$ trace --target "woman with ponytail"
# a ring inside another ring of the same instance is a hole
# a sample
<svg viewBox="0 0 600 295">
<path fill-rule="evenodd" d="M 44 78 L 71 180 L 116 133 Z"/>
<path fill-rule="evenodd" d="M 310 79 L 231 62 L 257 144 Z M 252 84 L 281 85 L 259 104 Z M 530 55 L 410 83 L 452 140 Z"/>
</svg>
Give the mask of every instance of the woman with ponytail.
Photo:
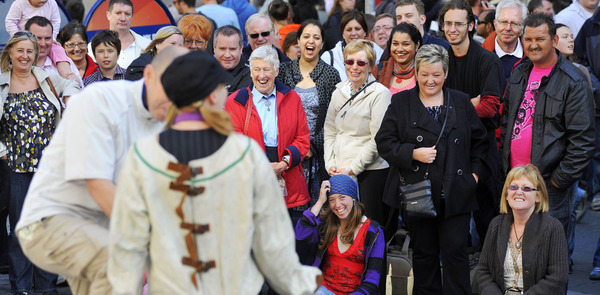
<svg viewBox="0 0 600 295">
<path fill-rule="evenodd" d="M 377 222 L 365 216 L 365 206 L 358 201 L 358 185 L 349 175 L 340 174 L 332 176 L 329 180 L 322 183 L 319 199 L 312 208 L 307 209 L 296 226 L 296 239 L 313 250 L 315 258 L 312 266 L 319 267 L 323 272 L 324 279 L 323 284 L 315 295 L 344 294 L 380 294 L 379 284 L 384 271 L 384 262 L 383 258 L 385 246 L 383 231 Z"/>
<path fill-rule="evenodd" d="M 223 111 L 227 95 L 226 83 L 231 77 L 211 55 L 201 51 L 195 51 L 177 58 L 165 71 L 161 78 L 163 89 L 173 104 L 167 116 L 167 129 L 161 133 L 135 143 L 128 155 L 121 173 L 111 217 L 110 252 L 108 271 L 114 294 L 141 294 L 144 272 L 148 271 L 149 294 L 258 294 L 265 277 L 277 292 L 287 294 L 312 294 L 318 287 L 319 269 L 301 265 L 295 252 L 292 232 L 280 187 L 263 151 L 251 138 L 235 133 L 229 115 Z"/>
</svg>

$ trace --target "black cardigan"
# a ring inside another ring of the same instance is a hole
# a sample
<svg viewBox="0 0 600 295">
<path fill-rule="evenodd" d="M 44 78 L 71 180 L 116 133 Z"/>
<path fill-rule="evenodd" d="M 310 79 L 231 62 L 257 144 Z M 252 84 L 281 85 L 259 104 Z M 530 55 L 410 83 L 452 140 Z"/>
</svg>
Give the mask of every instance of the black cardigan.
<svg viewBox="0 0 600 295">
<path fill-rule="evenodd" d="M 565 294 L 568 280 L 568 255 L 567 244 L 564 231 L 561 223 L 546 212 L 542 213 L 534 212 L 526 224 L 522 240 L 523 247 L 522 256 L 524 294 Z M 512 212 L 495 217 L 490 224 L 477 269 L 477 278 L 480 289 L 480 294 L 492 295 L 497 294 L 504 294 L 504 262 L 507 250 L 507 245 L 513 222 Z"/>
</svg>

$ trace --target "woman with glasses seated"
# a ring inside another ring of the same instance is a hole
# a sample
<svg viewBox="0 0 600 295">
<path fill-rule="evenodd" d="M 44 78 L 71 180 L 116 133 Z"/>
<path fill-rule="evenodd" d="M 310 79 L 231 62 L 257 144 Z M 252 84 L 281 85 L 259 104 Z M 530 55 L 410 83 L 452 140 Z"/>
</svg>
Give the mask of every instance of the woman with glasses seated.
<svg viewBox="0 0 600 295">
<path fill-rule="evenodd" d="M 344 54 L 344 49 L 346 45 L 355 40 L 366 39 L 369 31 L 364 14 L 357 10 L 353 9 L 344 13 L 341 18 L 340 26 L 342 40 L 336 43 L 335 47 L 326 51 L 321 55 L 321 59 L 326 63 L 334 67 L 339 73 L 341 81 L 345 81 L 348 77 L 346 73 Z M 374 42 L 370 41 L 375 54 L 375 62 L 369 66 L 376 67 L 383 52 L 383 50 Z"/>
<path fill-rule="evenodd" d="M 83 79 L 96 71 L 97 65 L 89 54 L 87 49 L 87 45 L 89 41 L 85 26 L 76 21 L 71 21 L 60 30 L 57 39 L 64 49 L 67 55 L 73 62 L 77 68 L 82 79 Z"/>
<path fill-rule="evenodd" d="M 549 206 L 548 195 L 544 181 L 538 169 L 532 163 L 525 166 L 517 166 L 509 172 L 502 192 L 500 208 L 501 215 L 492 220 L 489 227 L 477 269 L 477 277 L 480 289 L 480 294 L 566 294 L 566 288 L 568 280 L 568 256 L 566 239 L 561 223 L 548 213 Z"/>
<path fill-rule="evenodd" d="M 139 57 L 130 64 L 125 74 L 125 79 L 132 81 L 138 80 L 142 78 L 144 69 L 147 65 L 151 63 L 153 58 L 157 55 L 160 50 L 170 46 L 184 46 L 184 34 L 176 26 L 165 26 L 158 30 L 150 44 L 146 48 Z"/>
<path fill-rule="evenodd" d="M 374 138 L 378 131 L 391 99 L 391 93 L 386 87 L 376 81 L 370 73 L 377 59 L 370 40 L 357 40 L 349 43 L 344 50 L 346 80 L 337 84 L 332 96 L 327 113 L 324 126 L 324 156 L 325 166 L 330 176 L 341 174 L 349 175 L 358 182 L 360 202 L 366 206 L 366 216 L 382 224 L 386 221 L 387 210 L 382 201 L 383 190 L 389 168 L 388 163 L 379 155 Z"/>
</svg>

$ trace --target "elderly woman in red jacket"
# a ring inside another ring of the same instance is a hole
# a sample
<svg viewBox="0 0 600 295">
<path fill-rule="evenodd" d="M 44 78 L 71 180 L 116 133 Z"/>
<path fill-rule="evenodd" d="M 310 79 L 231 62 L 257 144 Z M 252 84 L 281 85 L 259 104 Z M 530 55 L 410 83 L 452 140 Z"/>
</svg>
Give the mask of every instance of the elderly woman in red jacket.
<svg viewBox="0 0 600 295">
<path fill-rule="evenodd" d="M 230 114 L 236 131 L 244 134 L 256 140 L 265 151 L 275 172 L 280 180 L 285 199 L 293 225 L 302 217 L 303 210 L 307 209 L 310 200 L 302 168 L 300 164 L 310 149 L 310 134 L 304 109 L 297 93 L 276 79 L 279 69 L 279 61 L 277 53 L 272 46 L 263 46 L 253 51 L 249 59 L 252 83 L 248 88 L 241 89 L 229 96 L 224 109 Z"/>
</svg>

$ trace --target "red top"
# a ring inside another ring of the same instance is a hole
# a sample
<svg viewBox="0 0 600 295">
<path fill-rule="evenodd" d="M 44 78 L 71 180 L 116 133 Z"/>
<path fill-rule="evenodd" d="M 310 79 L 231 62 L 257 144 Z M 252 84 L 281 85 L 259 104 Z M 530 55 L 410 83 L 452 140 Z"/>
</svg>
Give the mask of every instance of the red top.
<svg viewBox="0 0 600 295">
<path fill-rule="evenodd" d="M 330 244 L 327 250 L 325 261 L 323 268 L 324 282 L 325 287 L 336 294 L 347 294 L 353 291 L 360 286 L 363 272 L 365 267 L 365 261 L 364 244 L 366 235 L 371 221 L 368 219 L 362 225 L 352 245 L 344 253 L 340 253 L 337 238 Z"/>
<path fill-rule="evenodd" d="M 86 77 L 95 72 L 98 67 L 96 63 L 94 61 L 90 56 L 88 53 L 86 56 L 87 63 L 87 67 L 83 77 L 81 77 L 82 79 Z"/>
</svg>

